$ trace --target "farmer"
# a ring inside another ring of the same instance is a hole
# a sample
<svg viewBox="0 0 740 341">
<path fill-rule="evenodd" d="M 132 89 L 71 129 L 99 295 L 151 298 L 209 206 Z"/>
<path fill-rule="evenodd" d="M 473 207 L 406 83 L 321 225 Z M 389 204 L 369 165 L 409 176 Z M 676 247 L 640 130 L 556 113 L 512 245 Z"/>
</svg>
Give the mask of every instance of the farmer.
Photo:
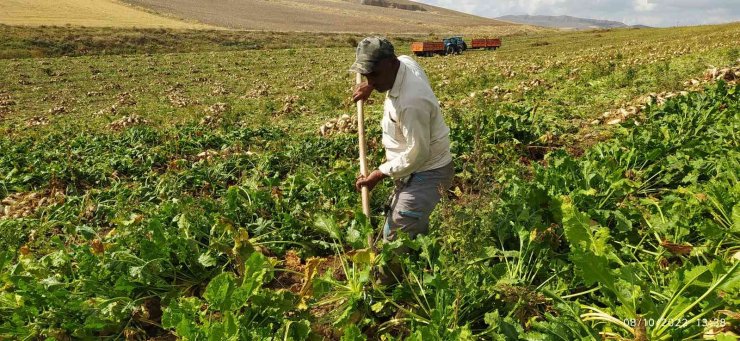
<svg viewBox="0 0 740 341">
<path fill-rule="evenodd" d="M 359 85 L 353 96 L 354 102 L 368 99 L 373 91 L 386 92 L 382 122 L 382 142 L 386 152 L 386 161 L 366 177 L 360 176 L 356 182 L 358 192 L 365 185 L 370 191 L 382 180 L 389 177 L 394 180 L 395 189 L 386 206 L 387 216 L 383 231 L 384 241 L 394 240 L 399 230 L 413 238 L 428 231 L 430 215 L 440 200 L 441 194 L 450 187 L 454 172 L 450 150 L 449 129 L 444 121 L 438 101 L 423 70 L 413 59 L 407 56 L 396 57 L 393 45 L 386 38 L 368 37 L 360 42 L 356 51 L 356 60 L 349 70 L 366 76 L 367 81 Z"/>
</svg>

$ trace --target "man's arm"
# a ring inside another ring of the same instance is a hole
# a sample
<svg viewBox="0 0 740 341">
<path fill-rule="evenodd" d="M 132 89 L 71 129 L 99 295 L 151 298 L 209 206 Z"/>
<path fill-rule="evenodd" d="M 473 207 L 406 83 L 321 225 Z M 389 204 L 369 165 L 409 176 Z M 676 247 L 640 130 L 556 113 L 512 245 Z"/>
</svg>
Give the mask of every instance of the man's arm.
<svg viewBox="0 0 740 341">
<path fill-rule="evenodd" d="M 384 163 L 378 168 L 381 173 L 394 178 L 401 178 L 409 175 L 418 169 L 428 160 L 430 152 L 431 134 L 430 126 L 431 124 L 431 109 L 427 103 L 422 102 L 416 105 L 408 107 L 402 110 L 398 117 L 403 135 L 407 142 L 407 149 L 397 157 Z"/>
<path fill-rule="evenodd" d="M 375 170 L 366 177 L 360 176 L 357 180 L 355 185 L 357 192 L 361 191 L 362 187 L 367 187 L 371 192 L 377 184 L 388 176 L 384 174 L 379 170 Z"/>
<path fill-rule="evenodd" d="M 374 87 L 366 82 L 362 82 L 364 83 L 359 84 L 356 88 L 352 98 L 354 102 L 358 101 L 363 100 L 363 101 L 368 99 L 372 93 L 374 89 Z"/>
<path fill-rule="evenodd" d="M 403 135 L 407 140 L 408 147 L 401 155 L 383 164 L 366 177 L 359 177 L 355 185 L 359 192 L 363 186 L 372 191 L 376 185 L 386 177 L 391 177 L 398 178 L 407 176 L 414 172 L 426 162 L 430 153 L 430 146 L 431 134 L 430 127 L 431 121 L 430 112 L 423 105 L 405 109 L 399 116 Z"/>
</svg>

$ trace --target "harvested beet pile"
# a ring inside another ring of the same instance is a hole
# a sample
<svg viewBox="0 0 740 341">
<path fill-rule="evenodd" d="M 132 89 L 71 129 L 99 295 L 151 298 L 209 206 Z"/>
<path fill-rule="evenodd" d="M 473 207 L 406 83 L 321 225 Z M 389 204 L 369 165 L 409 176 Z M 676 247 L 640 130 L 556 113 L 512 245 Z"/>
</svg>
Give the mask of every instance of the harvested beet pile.
<svg viewBox="0 0 740 341">
<path fill-rule="evenodd" d="M 131 114 L 133 115 L 125 116 L 115 121 L 114 121 L 109 124 L 109 128 L 116 131 L 119 131 L 124 129 L 135 125 L 148 123 L 148 121 L 136 114 Z"/>
<path fill-rule="evenodd" d="M 320 135 L 326 137 L 342 133 L 357 133 L 357 119 L 355 116 L 351 116 L 347 114 L 345 114 L 339 117 L 331 119 L 322 125 L 319 129 Z"/>
<path fill-rule="evenodd" d="M 66 197 L 61 191 L 56 190 L 52 191 L 40 192 L 32 192 L 14 193 L 5 198 L 0 201 L 0 219 L 17 218 L 22 218 L 30 216 L 34 214 L 39 210 L 45 207 L 56 205 L 63 203 Z"/>
<path fill-rule="evenodd" d="M 613 125 L 618 124 L 640 113 L 648 103 L 664 104 L 669 99 L 673 97 L 687 95 L 689 91 L 665 91 L 658 93 L 651 93 L 645 96 L 638 98 L 633 104 L 617 109 L 608 111 L 602 114 L 600 118 L 592 121 L 593 125 L 604 123 L 608 125 Z M 728 83 L 735 84 L 740 78 L 740 60 L 738 60 L 734 66 L 722 68 L 712 67 L 706 70 L 702 79 L 690 79 L 682 84 L 690 90 L 697 90 L 709 83 L 722 80 Z"/>
</svg>

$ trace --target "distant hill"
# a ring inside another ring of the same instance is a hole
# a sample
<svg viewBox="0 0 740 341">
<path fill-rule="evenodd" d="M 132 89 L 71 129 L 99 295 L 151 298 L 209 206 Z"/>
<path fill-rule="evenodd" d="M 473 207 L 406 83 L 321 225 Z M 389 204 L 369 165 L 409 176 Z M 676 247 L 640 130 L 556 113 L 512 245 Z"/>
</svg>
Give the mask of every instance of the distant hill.
<svg viewBox="0 0 740 341">
<path fill-rule="evenodd" d="M 526 28 L 520 25 L 472 15 L 406 0 L 235 0 L 229 1 L 207 0 L 124 0 L 122 1 L 158 12 L 213 25 L 237 29 L 280 31 L 387 33 L 460 33 L 485 31 L 496 32 L 506 31 L 506 27 L 521 31 Z"/>
<path fill-rule="evenodd" d="M 133 27 L 144 28 L 209 29 L 214 29 L 215 27 L 158 15 L 111 0 L 0 0 L 0 24 L 28 26 L 62 26 L 66 25 L 96 27 Z"/>
<path fill-rule="evenodd" d="M 628 27 L 643 28 L 647 28 L 647 26 L 641 25 L 630 26 L 618 21 L 602 20 L 595 19 L 581 18 L 563 15 L 559 16 L 531 15 L 508 15 L 496 18 L 496 19 L 509 22 L 553 28 L 566 29 L 574 29 L 578 30 L 585 29 L 597 29 L 620 28 Z"/>
</svg>

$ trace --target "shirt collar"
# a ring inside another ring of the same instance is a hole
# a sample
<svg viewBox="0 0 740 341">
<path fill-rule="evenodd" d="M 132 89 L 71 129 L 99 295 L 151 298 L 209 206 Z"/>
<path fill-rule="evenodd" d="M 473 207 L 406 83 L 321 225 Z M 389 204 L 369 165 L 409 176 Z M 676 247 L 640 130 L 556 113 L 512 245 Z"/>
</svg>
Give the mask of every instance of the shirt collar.
<svg viewBox="0 0 740 341">
<path fill-rule="evenodd" d="M 399 68 L 395 79 L 394 84 L 390 91 L 388 92 L 388 96 L 391 97 L 395 98 L 399 96 L 400 95 L 400 91 L 404 80 L 406 72 L 406 65 L 402 62 L 400 62 Z"/>
</svg>

